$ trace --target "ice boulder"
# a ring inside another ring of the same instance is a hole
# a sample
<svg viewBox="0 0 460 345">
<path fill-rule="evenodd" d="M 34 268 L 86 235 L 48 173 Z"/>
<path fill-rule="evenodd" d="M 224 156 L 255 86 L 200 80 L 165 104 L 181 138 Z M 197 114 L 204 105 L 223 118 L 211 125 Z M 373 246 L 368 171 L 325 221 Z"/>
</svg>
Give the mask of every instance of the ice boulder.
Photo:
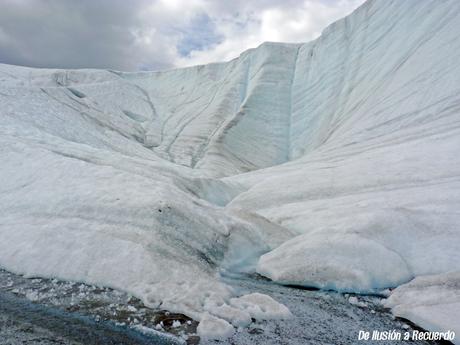
<svg viewBox="0 0 460 345">
<path fill-rule="evenodd" d="M 446 332 L 450 331 L 455 333 L 454 344 L 460 344 L 460 327 L 459 323 L 460 317 L 460 272 L 456 271 L 443 274 L 422 276 L 416 278 L 409 283 L 400 286 L 393 291 L 391 295 L 385 303 L 385 306 L 392 308 L 393 315 L 403 318 L 408 319 L 425 329 L 436 332 Z"/>
<path fill-rule="evenodd" d="M 312 235 L 303 235 L 296 237 L 260 258 L 257 269 L 259 273 L 279 283 L 296 285 L 341 291 L 368 292 L 398 285 L 407 281 L 412 278 L 412 274 L 401 256 L 374 240 L 365 238 L 355 234 L 332 234 L 325 231 Z"/>
<path fill-rule="evenodd" d="M 201 339 L 206 340 L 222 340 L 230 337 L 234 334 L 235 330 L 233 326 L 226 321 L 222 319 L 217 318 L 209 314 L 205 314 L 201 319 L 197 329 L 197 333 Z"/>
</svg>

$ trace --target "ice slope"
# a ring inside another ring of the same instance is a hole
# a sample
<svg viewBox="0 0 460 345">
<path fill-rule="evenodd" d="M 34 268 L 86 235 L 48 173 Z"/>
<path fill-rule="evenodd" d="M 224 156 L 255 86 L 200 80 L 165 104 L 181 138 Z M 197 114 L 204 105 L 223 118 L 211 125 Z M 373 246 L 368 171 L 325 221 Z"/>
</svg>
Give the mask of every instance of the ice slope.
<svg viewBox="0 0 460 345">
<path fill-rule="evenodd" d="M 210 320 L 206 315 L 212 315 L 218 306 L 230 308 L 231 299 L 238 300 L 237 293 L 219 281 L 219 269 L 245 270 L 255 266 L 255 261 L 262 253 L 275 247 L 289 237 L 289 232 L 259 216 L 243 212 L 229 212 L 214 204 L 232 197 L 234 191 L 217 180 L 211 180 L 201 173 L 165 160 L 151 150 L 145 135 L 151 121 L 157 118 L 155 109 L 144 90 L 107 71 L 73 71 L 39 70 L 1 65 L 2 78 L 0 92 L 2 122 L 0 132 L 2 167 L 0 171 L 1 188 L 0 201 L 0 265 L 10 270 L 30 276 L 57 277 L 122 289 L 140 297 L 148 306 L 184 313 L 202 322 L 202 328 L 208 329 Z M 238 325 L 240 316 L 250 319 L 249 313 L 232 306 L 236 316 L 217 320 L 222 327 L 214 330 L 214 336 L 229 334 L 230 323 Z"/>
<path fill-rule="evenodd" d="M 433 275 L 418 277 L 412 281 L 397 288 L 386 302 L 386 306 L 392 308 L 395 315 L 412 321 L 423 328 L 438 332 L 445 332 L 450 331 L 455 332 L 454 344 L 459 344 L 460 325 L 458 321 L 460 318 L 460 274 L 456 272 L 437 275 Z"/>
<path fill-rule="evenodd" d="M 229 62 L 162 72 L 132 74 L 120 73 L 121 77 L 147 90 L 156 108 L 159 119 L 149 133 L 156 138 L 154 150 L 158 155 L 178 164 L 199 169 L 215 176 L 230 175 L 287 162 L 289 154 L 290 98 L 296 56 L 299 45 L 265 43 L 255 50 L 249 50 L 236 59 Z"/>
<path fill-rule="evenodd" d="M 447 285 L 454 278 L 444 273 L 460 271 L 460 165 L 457 158 L 460 147 L 460 43 L 460 2 L 453 0 L 395 1 L 369 0 L 351 15 L 329 26 L 317 40 L 304 44 L 264 44 L 229 62 L 168 71 L 131 73 L 97 70 L 46 70 L 0 65 L 0 182 L 0 266 L 27 275 L 53 276 L 111 286 L 134 293 L 151 306 L 182 312 L 203 321 L 198 330 L 203 337 L 231 336 L 232 327 L 248 324 L 252 310 L 277 310 L 271 317 L 289 316 L 283 307 L 263 298 L 240 297 L 218 279 L 222 270 L 256 271 L 278 282 L 357 292 L 372 292 L 402 284 L 420 275 L 435 274 Z M 458 303 L 447 294 L 444 303 Z M 425 327 L 445 322 L 440 317 Z M 421 308 L 412 311 L 412 319 Z"/>
<path fill-rule="evenodd" d="M 296 159 L 284 165 L 226 178 L 230 182 L 242 183 L 248 190 L 234 198 L 228 208 L 250 209 L 298 233 L 296 237 L 261 258 L 258 268 L 259 272 L 279 282 L 363 292 L 400 284 L 418 275 L 460 270 L 460 216 L 458 210 L 460 198 L 459 130 L 460 120 L 460 68 L 454 61 L 460 56 L 460 43 L 456 38 L 460 28 L 460 4 L 454 1 L 437 2 L 427 1 L 369 1 L 348 17 L 330 26 L 319 39 L 300 47 L 293 83 L 290 155 Z"/>
</svg>

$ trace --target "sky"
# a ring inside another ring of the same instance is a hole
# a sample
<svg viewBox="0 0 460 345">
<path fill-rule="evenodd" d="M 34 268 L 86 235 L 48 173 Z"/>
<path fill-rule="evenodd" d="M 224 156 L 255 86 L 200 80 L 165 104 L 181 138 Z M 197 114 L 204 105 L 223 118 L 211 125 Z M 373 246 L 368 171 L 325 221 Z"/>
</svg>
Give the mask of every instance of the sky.
<svg viewBox="0 0 460 345">
<path fill-rule="evenodd" d="M 277 42 L 307 42 L 317 37 L 327 25 L 350 13 L 365 0 L 0 0 L 0 63 L 39 67 L 64 68 L 105 68 L 125 71 L 158 70 L 229 60 L 236 57 L 244 50 L 255 47 L 266 41 Z"/>
</svg>

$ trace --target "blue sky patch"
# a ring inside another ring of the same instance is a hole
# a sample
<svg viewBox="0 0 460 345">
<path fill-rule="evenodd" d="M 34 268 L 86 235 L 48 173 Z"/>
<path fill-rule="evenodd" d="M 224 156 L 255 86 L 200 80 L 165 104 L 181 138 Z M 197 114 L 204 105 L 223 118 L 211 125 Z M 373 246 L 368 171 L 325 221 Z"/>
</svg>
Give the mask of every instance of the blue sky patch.
<svg viewBox="0 0 460 345">
<path fill-rule="evenodd" d="M 212 20 L 206 13 L 197 14 L 186 27 L 179 29 L 183 36 L 176 47 L 179 54 L 183 57 L 188 57 L 192 51 L 198 51 L 205 50 L 223 41 L 224 37 L 217 32 L 215 23 Z"/>
</svg>

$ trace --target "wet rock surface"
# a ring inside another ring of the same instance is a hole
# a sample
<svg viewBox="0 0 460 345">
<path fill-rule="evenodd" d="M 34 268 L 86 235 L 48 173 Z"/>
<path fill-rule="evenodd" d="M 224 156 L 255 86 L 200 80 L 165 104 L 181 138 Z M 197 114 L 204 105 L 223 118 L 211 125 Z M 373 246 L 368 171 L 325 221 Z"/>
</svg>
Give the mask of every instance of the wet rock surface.
<svg viewBox="0 0 460 345">
<path fill-rule="evenodd" d="M 140 300 L 126 293 L 107 288 L 93 286 L 75 282 L 65 282 L 54 279 L 44 279 L 38 278 L 28 279 L 0 269 L 0 344 L 21 344 L 26 343 L 37 344 L 173 344 L 182 342 L 196 331 L 197 322 L 181 314 L 168 313 L 168 311 L 146 308 Z M 189 342 L 193 343 L 192 335 Z"/>
<path fill-rule="evenodd" d="M 234 337 L 223 344 L 239 344 L 243 345 L 264 344 L 287 344 L 291 345 L 322 344 L 388 344 L 433 344 L 433 342 L 393 341 L 358 341 L 358 334 L 360 330 L 372 332 L 374 330 L 404 332 L 412 330 L 414 325 L 409 324 L 405 321 L 394 318 L 388 309 L 384 308 L 382 304 L 384 298 L 380 296 L 368 296 L 336 293 L 331 291 L 323 291 L 303 289 L 278 285 L 257 275 L 255 276 L 238 278 L 232 277 L 225 280 L 242 293 L 259 292 L 268 295 L 287 306 L 295 317 L 289 320 L 257 320 L 246 329 L 238 329 Z"/>
<path fill-rule="evenodd" d="M 138 299 L 123 292 L 79 283 L 37 278 L 29 279 L 0 270 L 0 344 L 24 344 L 172 344 L 177 343 L 198 344 L 200 339 L 196 334 L 197 322 L 181 314 L 147 308 Z M 211 341 L 205 343 L 234 344 L 317 344 L 349 344 L 358 343 L 358 334 L 360 330 L 370 331 L 375 330 L 404 332 L 412 330 L 414 326 L 402 320 L 395 319 L 387 309 L 382 306 L 382 296 L 357 296 L 324 291 L 314 291 L 277 285 L 256 275 L 254 276 L 225 277 L 226 282 L 242 293 L 260 292 L 269 295 L 287 306 L 295 317 L 288 320 L 256 320 L 247 328 L 239 328 L 233 337 L 226 341 L 215 342 Z M 378 344 L 395 344 L 390 341 L 379 341 Z M 409 342 L 413 344 L 429 344 L 426 342 Z"/>
</svg>

